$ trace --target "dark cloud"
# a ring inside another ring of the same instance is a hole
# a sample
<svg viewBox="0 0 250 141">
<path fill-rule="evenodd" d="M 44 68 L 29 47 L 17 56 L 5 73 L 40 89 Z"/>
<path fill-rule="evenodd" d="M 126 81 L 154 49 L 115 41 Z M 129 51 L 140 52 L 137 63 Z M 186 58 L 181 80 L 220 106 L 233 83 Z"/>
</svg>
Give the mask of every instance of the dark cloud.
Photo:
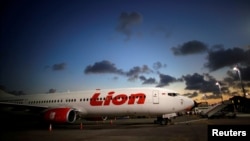
<svg viewBox="0 0 250 141">
<path fill-rule="evenodd" d="M 171 48 L 174 54 L 177 55 L 186 55 L 193 54 L 202 53 L 206 52 L 208 48 L 207 45 L 200 41 L 194 40 L 187 42 L 182 45 L 181 45 L 177 47 L 173 47 Z"/>
<path fill-rule="evenodd" d="M 216 93 L 219 92 L 218 86 L 216 86 L 216 82 L 218 82 L 211 76 L 209 74 L 201 75 L 197 73 L 195 73 L 192 75 L 188 74 L 190 75 L 183 76 L 183 78 L 185 82 L 186 86 L 185 89 L 190 90 L 199 90 L 201 93 L 210 92 Z"/>
<path fill-rule="evenodd" d="M 186 84 L 186 88 L 184 89 L 191 90 L 198 90 L 202 87 L 205 82 L 203 75 L 197 74 L 199 73 L 194 73 L 193 75 L 189 75 L 183 76 L 183 80 L 184 79 Z"/>
<path fill-rule="evenodd" d="M 141 73 L 150 73 L 151 71 L 151 70 L 147 65 L 143 65 L 142 67 L 137 66 L 132 68 L 133 69 L 131 69 L 125 74 L 128 76 L 132 76 L 137 75 Z"/>
<path fill-rule="evenodd" d="M 121 74 L 122 72 L 122 71 L 117 69 L 114 64 L 106 60 L 104 60 L 100 62 L 96 62 L 94 65 L 90 65 L 85 68 L 84 72 L 85 74 L 94 73 L 110 73 Z"/>
<path fill-rule="evenodd" d="M 231 48 L 224 50 L 226 49 L 220 48 L 219 50 L 215 50 L 215 51 L 211 49 L 208 54 L 207 58 L 208 62 L 203 65 L 211 71 L 214 71 L 222 68 L 228 66 L 232 66 L 239 63 L 245 63 L 250 62 L 249 59 L 248 55 L 250 54 L 248 50 L 246 53 L 243 49 L 236 47 L 235 48 Z"/>
<path fill-rule="evenodd" d="M 193 98 L 198 96 L 198 92 L 194 92 L 192 93 L 187 93 L 182 95 L 186 96 L 190 98 Z"/>
<path fill-rule="evenodd" d="M 171 76 L 163 74 L 159 74 L 160 80 L 159 84 L 156 86 L 159 87 L 168 86 L 169 84 L 174 82 L 181 81 L 180 79 L 177 79 Z"/>
<path fill-rule="evenodd" d="M 139 76 L 139 74 L 148 73 L 152 72 L 150 68 L 146 65 L 144 65 L 141 67 L 138 66 L 134 67 L 127 72 L 123 72 L 127 75 L 126 76 L 130 77 L 129 78 L 129 80 L 134 80 L 138 78 Z"/>
<path fill-rule="evenodd" d="M 243 81 L 250 81 L 250 66 L 245 67 L 240 69 L 241 73 L 242 82 Z"/>
<path fill-rule="evenodd" d="M 109 61 L 105 60 L 104 60 L 100 62 L 96 62 L 94 65 L 90 65 L 85 68 L 84 72 L 85 74 L 96 73 L 106 73 L 117 74 L 128 77 L 128 80 L 132 81 L 133 80 L 138 79 L 140 74 L 149 73 L 153 72 L 152 71 L 147 65 L 143 65 L 142 67 L 138 66 L 133 67 L 133 68 L 126 72 L 121 69 L 117 69 L 115 65 Z"/>
<path fill-rule="evenodd" d="M 129 40 L 132 34 L 132 26 L 133 26 L 137 24 L 141 23 L 143 18 L 142 15 L 137 12 L 127 13 L 128 12 L 123 12 L 119 17 L 119 22 L 117 27 L 116 28 L 117 31 L 122 33 L 126 36 L 126 40 Z"/>
<path fill-rule="evenodd" d="M 250 66 L 250 47 L 249 49 L 245 51 L 245 58 L 246 56 L 245 60 L 246 59 L 244 63 L 243 64 L 243 65 L 248 66 Z"/>
<path fill-rule="evenodd" d="M 156 84 L 156 79 L 154 78 L 148 78 L 148 80 L 145 76 L 140 76 L 139 79 L 144 82 L 141 84 Z"/>
<path fill-rule="evenodd" d="M 158 83 L 155 78 L 149 77 L 151 78 L 146 78 L 143 74 L 155 73 L 146 65 L 141 66 L 136 66 L 132 68 L 128 71 L 124 71 L 121 69 L 117 69 L 114 64 L 109 61 L 105 60 L 103 61 L 94 63 L 94 65 L 90 65 L 85 68 L 84 72 L 85 74 L 89 74 L 93 73 L 94 74 L 103 73 L 107 73 L 116 74 L 127 77 L 129 81 L 133 81 L 137 79 L 141 80 L 142 82 L 142 84 L 157 84 L 157 87 L 161 87 L 169 85 L 171 83 L 182 81 L 181 79 L 177 79 L 171 76 L 159 73 L 160 82 Z M 164 66 L 164 65 L 158 62 L 154 64 L 157 67 L 155 68 L 160 68 Z"/>
<path fill-rule="evenodd" d="M 160 70 L 158 69 L 164 68 L 168 65 L 164 64 L 160 63 L 162 62 L 156 62 L 153 64 L 153 68 L 156 70 Z"/>
<path fill-rule="evenodd" d="M 60 64 L 55 64 L 52 66 L 52 70 L 57 71 L 64 70 L 66 67 L 66 63 L 58 63 Z"/>
</svg>

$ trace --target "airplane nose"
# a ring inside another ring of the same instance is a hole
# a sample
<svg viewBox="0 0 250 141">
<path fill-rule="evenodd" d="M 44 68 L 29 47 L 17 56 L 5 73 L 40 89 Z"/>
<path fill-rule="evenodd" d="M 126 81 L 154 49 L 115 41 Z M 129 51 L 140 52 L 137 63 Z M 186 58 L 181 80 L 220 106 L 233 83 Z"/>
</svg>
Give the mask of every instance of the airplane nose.
<svg viewBox="0 0 250 141">
<path fill-rule="evenodd" d="M 188 105 L 190 106 L 187 108 L 186 107 L 186 111 L 190 111 L 194 109 L 196 106 L 197 108 L 198 103 L 194 100 L 192 100 L 192 105 Z"/>
</svg>

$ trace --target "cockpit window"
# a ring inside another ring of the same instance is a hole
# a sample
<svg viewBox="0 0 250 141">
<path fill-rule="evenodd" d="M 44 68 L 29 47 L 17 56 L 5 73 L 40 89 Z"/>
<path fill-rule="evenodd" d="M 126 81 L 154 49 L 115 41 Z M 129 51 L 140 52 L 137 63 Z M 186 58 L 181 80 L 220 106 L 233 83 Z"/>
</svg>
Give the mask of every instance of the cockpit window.
<svg viewBox="0 0 250 141">
<path fill-rule="evenodd" d="M 174 96 L 172 97 L 177 96 L 180 94 L 176 93 L 168 93 L 169 96 Z"/>
</svg>

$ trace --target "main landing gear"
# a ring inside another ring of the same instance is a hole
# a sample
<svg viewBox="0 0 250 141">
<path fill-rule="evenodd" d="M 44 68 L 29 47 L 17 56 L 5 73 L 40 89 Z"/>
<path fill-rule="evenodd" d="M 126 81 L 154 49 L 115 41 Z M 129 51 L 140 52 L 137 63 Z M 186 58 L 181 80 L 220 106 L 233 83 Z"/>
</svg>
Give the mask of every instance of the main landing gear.
<svg viewBox="0 0 250 141">
<path fill-rule="evenodd" d="M 154 124 L 166 125 L 171 122 L 171 119 L 169 118 L 158 117 L 156 118 L 158 119 L 154 120 Z"/>
</svg>

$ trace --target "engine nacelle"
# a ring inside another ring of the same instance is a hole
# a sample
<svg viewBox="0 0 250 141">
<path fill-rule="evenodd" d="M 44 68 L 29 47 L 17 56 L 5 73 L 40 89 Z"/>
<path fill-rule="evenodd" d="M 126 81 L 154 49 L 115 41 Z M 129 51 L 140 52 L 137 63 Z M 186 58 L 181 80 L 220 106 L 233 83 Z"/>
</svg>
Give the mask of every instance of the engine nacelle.
<svg viewBox="0 0 250 141">
<path fill-rule="evenodd" d="M 76 113 L 73 109 L 69 108 L 55 108 L 53 109 L 49 109 L 46 111 L 45 111 L 44 115 L 44 119 L 49 122 L 60 123 L 74 123 L 76 119 Z"/>
</svg>

